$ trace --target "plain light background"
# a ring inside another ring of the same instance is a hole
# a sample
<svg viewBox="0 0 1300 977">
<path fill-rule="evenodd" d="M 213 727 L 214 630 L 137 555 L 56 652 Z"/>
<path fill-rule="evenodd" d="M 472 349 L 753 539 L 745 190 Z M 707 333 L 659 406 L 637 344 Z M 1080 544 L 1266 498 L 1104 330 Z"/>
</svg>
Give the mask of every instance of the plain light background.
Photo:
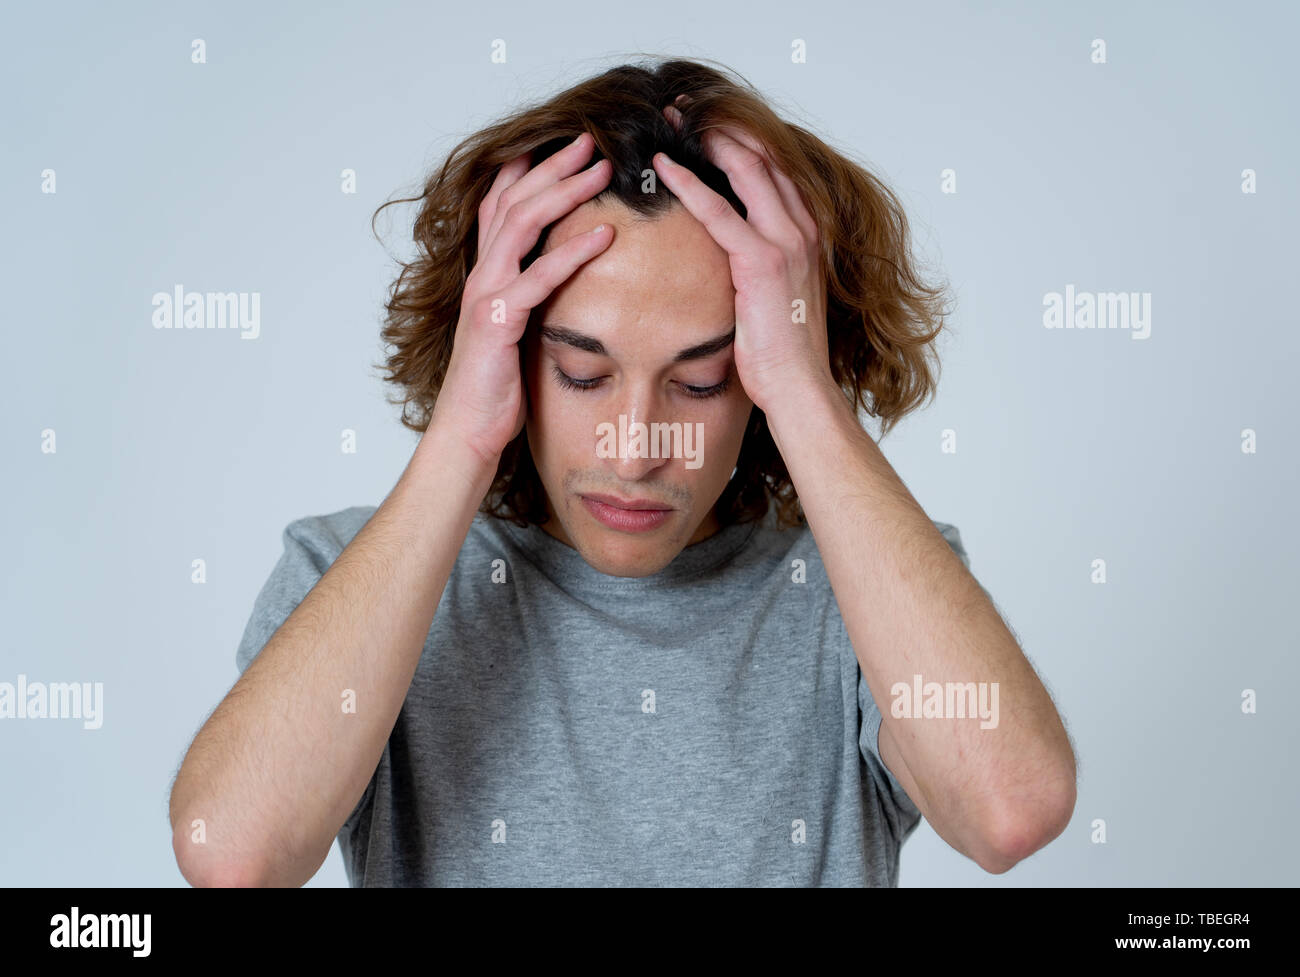
<svg viewBox="0 0 1300 977">
<path fill-rule="evenodd" d="M 882 449 L 932 518 L 958 525 L 978 579 L 992 594 L 1055 698 L 1080 754 L 1080 787 L 1073 823 L 1059 839 L 1003 876 L 989 876 L 922 824 L 902 848 L 901 885 L 1293 885 L 1297 879 L 1296 651 L 1296 307 L 1297 13 L 1294 4 L 1091 3 L 1076 11 L 1059 4 L 659 3 L 643 8 L 557 0 L 555 4 L 73 4 L 12 7 L 0 43 L 3 78 L 3 507 L 6 517 L 0 680 L 104 682 L 104 726 L 92 732 L 73 720 L 0 720 L 0 885 L 180 885 L 166 812 L 170 782 L 193 735 L 236 678 L 235 646 L 292 518 L 382 501 L 414 449 L 379 378 L 381 302 L 396 268 L 368 226 L 381 201 L 412 189 L 456 141 L 514 107 L 645 52 L 717 59 L 750 79 L 787 115 L 872 167 L 904 200 L 920 255 L 955 295 L 938 399 L 884 440 Z M 190 290 L 261 292 L 261 338 L 247 342 L 234 331 L 154 330 L 151 296 L 179 284 Z M 1083 291 L 1151 292 L 1152 332 L 1045 330 L 1042 297 L 1070 284 Z M 393 253 L 408 254 L 410 208 L 391 208 L 378 225 Z M 311 885 L 346 884 L 337 845 Z M 1242 714 L 1242 690 L 1257 690 L 1258 713 Z M 344 168 L 357 171 L 357 194 L 339 191 Z M 192 39 L 206 41 L 207 63 L 190 63 Z M 940 173 L 956 170 L 957 194 L 941 193 Z M 57 454 L 41 453 L 42 430 L 56 430 Z M 357 453 L 340 451 L 342 430 L 357 431 Z M 191 583 L 192 560 L 206 560 L 207 583 Z M 57 194 L 40 192 L 44 169 L 57 172 Z M 1258 193 L 1241 192 L 1243 169 L 1257 172 Z M 1092 63 L 1093 39 L 1106 41 L 1107 64 Z M 1106 560 L 1107 583 L 1091 582 L 1093 560 Z M 807 63 L 791 63 L 794 40 L 807 42 Z M 1245 428 L 1257 432 L 1257 453 L 1240 450 Z M 489 59 L 496 38 L 506 41 L 506 64 Z M 1105 819 L 1107 843 L 1093 843 L 1093 820 Z M 957 453 L 941 451 L 944 430 L 956 431 Z"/>
</svg>

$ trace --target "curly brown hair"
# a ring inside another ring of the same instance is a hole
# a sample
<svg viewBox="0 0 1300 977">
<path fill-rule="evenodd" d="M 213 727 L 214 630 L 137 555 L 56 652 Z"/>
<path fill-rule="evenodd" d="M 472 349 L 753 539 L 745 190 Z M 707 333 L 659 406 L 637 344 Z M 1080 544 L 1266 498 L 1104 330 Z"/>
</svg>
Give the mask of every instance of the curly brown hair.
<svg viewBox="0 0 1300 977">
<path fill-rule="evenodd" d="M 927 285 L 918 274 L 903 208 L 891 190 L 869 171 L 804 128 L 782 120 L 748 81 L 729 69 L 689 59 L 657 59 L 649 64 L 617 66 L 540 102 L 514 112 L 463 140 L 427 179 L 420 196 L 390 199 L 372 217 L 395 203 L 420 203 L 413 230 L 417 256 L 405 263 L 391 287 L 381 337 L 389 348 L 384 379 L 401 388 L 402 424 L 420 433 L 427 427 L 450 360 L 465 280 L 477 257 L 477 209 L 501 166 L 531 149 L 535 166 L 585 131 L 593 133 L 596 148 L 590 162 L 610 158 L 614 175 L 595 201 L 616 200 L 644 217 L 655 217 L 678 202 L 670 191 L 643 193 L 644 174 L 654 153 L 662 150 L 727 199 L 743 218 L 747 212 L 724 174 L 706 158 L 701 134 L 715 126 L 735 126 L 756 136 L 775 163 L 797 185 L 820 231 L 822 269 L 827 279 L 828 349 L 833 376 L 854 407 L 880 420 L 882 437 L 904 416 L 935 394 L 939 365 L 933 342 L 945 324 L 944 287 Z M 789 474 L 771 436 L 763 411 L 754 407 L 732 478 L 714 508 L 721 525 L 761 518 L 774 504 L 779 526 L 799 525 L 805 520 Z M 481 512 L 525 526 L 547 521 L 544 493 L 523 430 L 504 450 Z M 681 127 L 671 125 L 661 111 L 683 94 Z M 547 239 L 545 230 L 520 270 L 540 255 Z"/>
</svg>

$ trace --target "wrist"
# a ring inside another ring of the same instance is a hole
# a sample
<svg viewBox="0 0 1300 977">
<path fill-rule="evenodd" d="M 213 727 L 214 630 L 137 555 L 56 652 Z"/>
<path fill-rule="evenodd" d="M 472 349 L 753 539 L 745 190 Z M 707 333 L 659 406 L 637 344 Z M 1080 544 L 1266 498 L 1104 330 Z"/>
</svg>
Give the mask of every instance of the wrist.
<svg viewBox="0 0 1300 977">
<path fill-rule="evenodd" d="M 855 429 L 862 430 L 853 405 L 829 375 L 822 379 L 796 384 L 783 385 L 784 394 L 769 401 L 765 411 L 769 429 L 780 450 L 784 441 L 829 434 L 833 429 L 848 423 Z"/>
<path fill-rule="evenodd" d="M 409 468 L 439 480 L 460 483 L 475 496 L 475 504 L 481 501 L 495 477 L 500 456 L 489 457 L 468 442 L 439 418 L 435 412 L 414 451 Z"/>
</svg>

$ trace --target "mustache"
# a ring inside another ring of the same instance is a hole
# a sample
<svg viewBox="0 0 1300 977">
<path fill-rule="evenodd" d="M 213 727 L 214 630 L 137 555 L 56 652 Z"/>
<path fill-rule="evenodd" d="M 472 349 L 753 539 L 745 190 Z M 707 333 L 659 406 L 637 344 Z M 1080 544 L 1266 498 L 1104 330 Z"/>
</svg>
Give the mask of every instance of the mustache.
<svg viewBox="0 0 1300 977">
<path fill-rule="evenodd" d="M 679 508 L 689 508 L 694 495 L 686 488 L 662 482 L 640 482 L 628 484 L 610 480 L 607 474 L 591 473 L 574 470 L 565 474 L 563 485 L 566 492 L 574 494 L 603 494 L 623 498 L 649 498 Z"/>
</svg>

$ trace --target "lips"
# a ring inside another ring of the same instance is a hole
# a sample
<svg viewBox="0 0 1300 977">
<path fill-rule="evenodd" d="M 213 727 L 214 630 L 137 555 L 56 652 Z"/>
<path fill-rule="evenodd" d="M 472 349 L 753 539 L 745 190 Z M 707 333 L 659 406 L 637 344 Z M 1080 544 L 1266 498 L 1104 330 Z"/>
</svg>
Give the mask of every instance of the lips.
<svg viewBox="0 0 1300 977">
<path fill-rule="evenodd" d="M 593 493 L 583 494 L 584 498 L 615 508 L 634 511 L 671 511 L 672 507 L 666 504 L 643 498 L 626 500 L 615 496 Z"/>
<path fill-rule="evenodd" d="M 607 528 L 621 532 L 638 533 L 651 531 L 665 524 L 674 510 L 663 503 L 647 499 L 623 499 L 613 496 L 599 494 L 581 495 L 582 503 L 591 516 Z"/>
</svg>

